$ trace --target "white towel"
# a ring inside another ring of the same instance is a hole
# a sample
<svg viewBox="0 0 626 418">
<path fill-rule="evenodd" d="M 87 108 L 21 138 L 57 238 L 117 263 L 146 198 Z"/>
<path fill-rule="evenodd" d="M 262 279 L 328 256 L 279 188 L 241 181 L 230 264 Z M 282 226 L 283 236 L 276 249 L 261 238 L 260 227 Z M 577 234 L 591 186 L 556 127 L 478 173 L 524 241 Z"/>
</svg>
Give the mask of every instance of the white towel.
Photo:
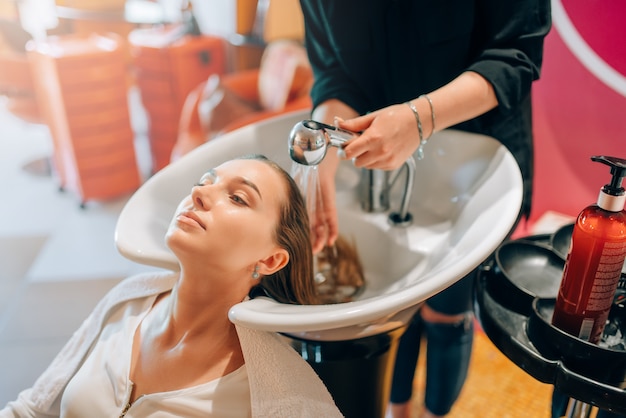
<svg viewBox="0 0 626 418">
<path fill-rule="evenodd" d="M 299 356 L 295 350 L 273 333 L 236 326 L 244 356 L 249 379 L 253 416 L 266 417 L 280 417 L 323 418 L 342 417 L 331 396 L 323 383 L 312 368 Z"/>
</svg>

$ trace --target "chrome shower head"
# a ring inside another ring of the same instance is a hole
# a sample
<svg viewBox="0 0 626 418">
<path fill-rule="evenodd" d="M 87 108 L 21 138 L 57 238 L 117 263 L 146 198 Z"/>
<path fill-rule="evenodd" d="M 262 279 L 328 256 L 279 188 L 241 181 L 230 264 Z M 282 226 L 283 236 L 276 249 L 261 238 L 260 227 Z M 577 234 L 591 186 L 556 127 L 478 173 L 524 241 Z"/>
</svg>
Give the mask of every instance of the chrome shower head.
<svg viewBox="0 0 626 418">
<path fill-rule="evenodd" d="M 292 129 L 290 133 L 288 142 L 290 158 L 294 161 L 305 166 L 318 165 L 323 160 L 327 152 L 329 146 L 341 147 L 341 145 L 354 137 L 356 133 L 345 130 L 323 123 L 311 120 L 305 120 L 297 123 Z"/>
</svg>

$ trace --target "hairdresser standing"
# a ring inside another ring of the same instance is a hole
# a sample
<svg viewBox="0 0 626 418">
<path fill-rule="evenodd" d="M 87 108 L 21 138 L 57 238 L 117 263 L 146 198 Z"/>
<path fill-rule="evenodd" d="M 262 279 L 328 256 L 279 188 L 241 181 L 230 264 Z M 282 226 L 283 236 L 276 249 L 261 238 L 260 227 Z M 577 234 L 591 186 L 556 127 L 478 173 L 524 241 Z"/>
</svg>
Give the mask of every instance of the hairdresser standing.
<svg viewBox="0 0 626 418">
<path fill-rule="evenodd" d="M 520 215 L 529 215 L 532 178 L 531 84 L 540 76 L 544 39 L 551 25 L 549 0 L 369 0 L 300 0 L 305 21 L 306 48 L 314 71 L 315 83 L 312 89 L 313 119 L 363 133 L 344 147 L 345 159 L 353 159 L 356 167 L 390 170 L 399 168 L 407 158 L 424 147 L 433 133 L 449 127 L 491 136 L 502 142 L 514 155 L 521 169 L 524 180 L 524 201 Z M 409 417 L 414 372 L 423 331 L 428 341 L 427 374 L 424 417 L 445 416 L 451 409 L 465 381 L 470 358 L 473 335 L 471 292 L 474 276 L 470 275 L 426 302 L 401 340 L 392 388 L 390 413 L 395 417 Z M 323 211 L 315 221 L 314 251 L 319 251 L 324 245 L 333 243 L 338 234 L 334 178 L 340 158 L 330 152 L 320 166 Z"/>
</svg>

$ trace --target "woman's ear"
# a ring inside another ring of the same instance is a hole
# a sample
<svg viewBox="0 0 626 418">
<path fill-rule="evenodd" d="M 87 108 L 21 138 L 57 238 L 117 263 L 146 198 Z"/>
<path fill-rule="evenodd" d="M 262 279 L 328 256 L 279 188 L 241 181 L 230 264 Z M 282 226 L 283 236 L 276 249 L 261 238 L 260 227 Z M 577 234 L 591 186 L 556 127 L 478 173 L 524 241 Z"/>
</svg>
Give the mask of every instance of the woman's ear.
<svg viewBox="0 0 626 418">
<path fill-rule="evenodd" d="M 289 255 L 287 251 L 282 248 L 278 248 L 277 250 L 266 258 L 259 261 L 259 273 L 263 275 L 270 275 L 278 271 L 287 265 L 289 259 Z"/>
</svg>

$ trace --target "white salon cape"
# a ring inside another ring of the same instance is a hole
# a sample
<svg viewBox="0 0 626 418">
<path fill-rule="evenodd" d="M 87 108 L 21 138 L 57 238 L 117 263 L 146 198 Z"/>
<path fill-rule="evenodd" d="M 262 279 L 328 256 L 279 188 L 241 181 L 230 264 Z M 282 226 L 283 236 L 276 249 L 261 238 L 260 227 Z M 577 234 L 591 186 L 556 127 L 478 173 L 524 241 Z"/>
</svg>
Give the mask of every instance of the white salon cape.
<svg viewBox="0 0 626 418">
<path fill-rule="evenodd" d="M 279 418 L 308 417 L 342 417 L 327 389 L 312 368 L 287 344 L 277 334 L 236 326 L 246 364 L 241 368 L 219 379 L 180 393 L 180 397 L 155 394 L 150 398 L 137 400 L 128 411 L 126 417 L 164 417 L 177 416 L 220 417 L 220 410 L 211 401 L 210 397 L 219 395 L 218 385 L 247 404 L 236 409 L 246 416 Z M 67 396 L 81 392 L 80 378 L 84 378 L 79 371 L 82 367 L 94 367 L 101 349 L 111 349 L 96 344 L 100 338 L 104 325 L 116 315 L 123 315 L 134 308 L 139 312 L 142 306 L 149 306 L 157 295 L 172 289 L 177 279 L 177 274 L 150 273 L 133 276 L 121 282 L 106 295 L 32 387 L 20 393 L 17 400 L 9 403 L 0 412 L 0 418 L 17 417 L 61 417 L 61 406 L 67 389 Z M 121 349 L 120 356 L 130 349 L 131 339 Z M 203 408 L 197 412 L 179 412 L 194 410 L 190 406 Z M 116 417 L 122 413 L 115 404 Z M 226 396 L 224 402 L 234 402 Z M 248 388 L 241 386 L 247 380 Z M 213 412 L 205 410 L 203 406 L 210 408 Z M 123 332 L 117 336 L 123 339 Z"/>
</svg>

